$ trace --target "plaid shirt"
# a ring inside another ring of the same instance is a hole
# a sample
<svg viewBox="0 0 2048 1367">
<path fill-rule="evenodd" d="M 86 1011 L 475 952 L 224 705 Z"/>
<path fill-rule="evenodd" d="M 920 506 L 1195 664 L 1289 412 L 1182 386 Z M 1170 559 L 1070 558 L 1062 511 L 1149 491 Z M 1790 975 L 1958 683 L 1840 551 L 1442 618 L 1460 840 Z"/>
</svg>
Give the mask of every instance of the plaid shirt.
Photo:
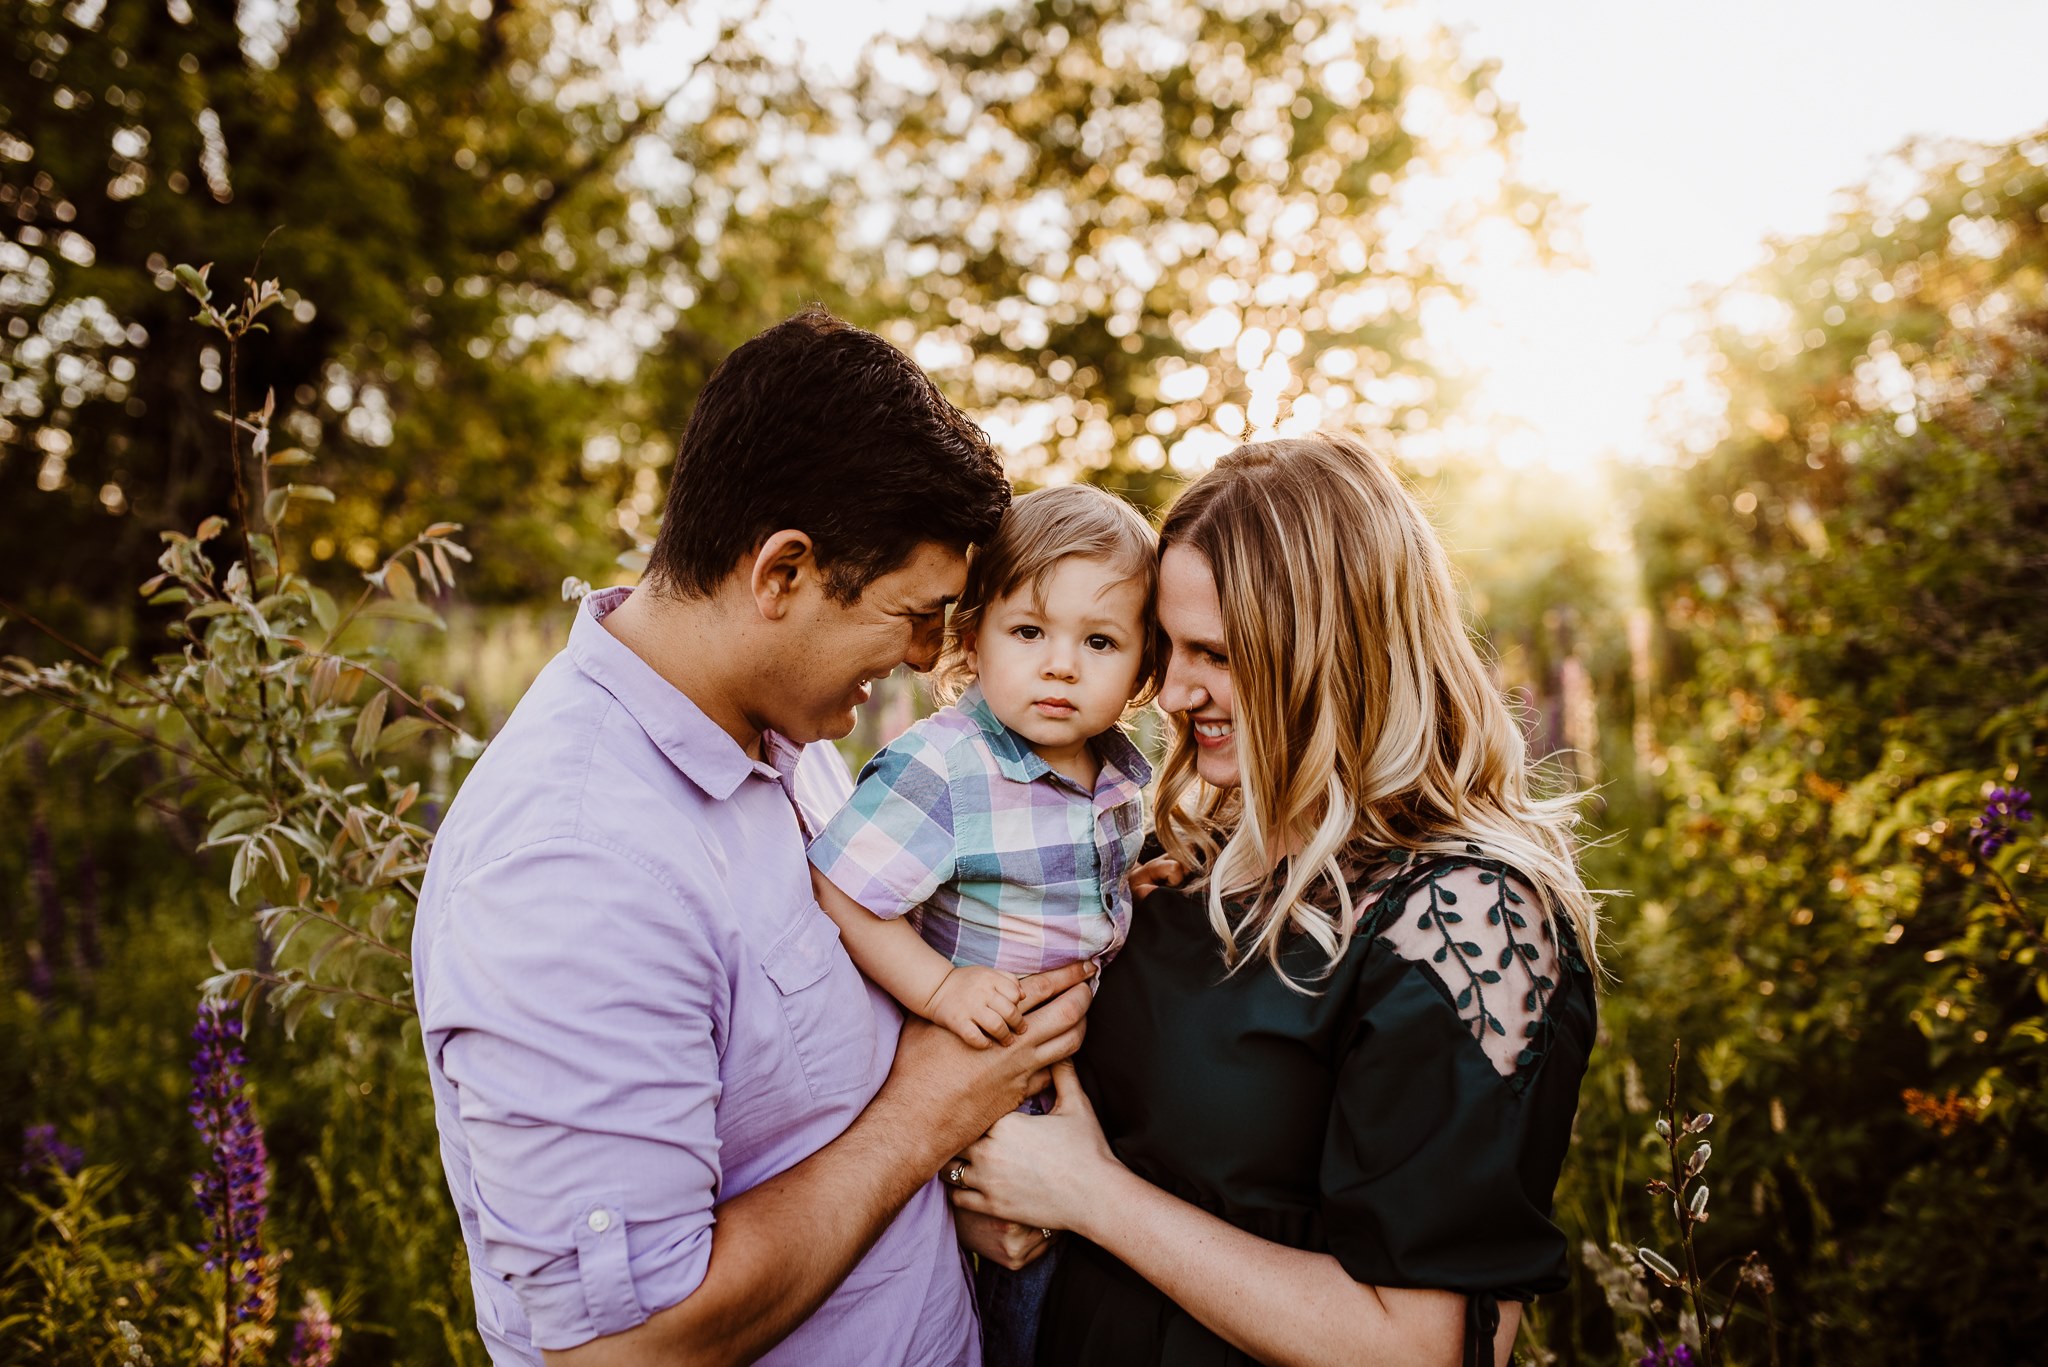
<svg viewBox="0 0 2048 1367">
<path fill-rule="evenodd" d="M 812 864 L 850 898 L 883 919 L 908 914 L 925 940 L 957 965 L 979 964 L 1022 976 L 1114 952 L 1126 938 L 1132 908 L 1127 876 L 1144 838 L 1143 788 L 1151 768 L 1128 738 L 1113 728 L 1092 742 L 1102 766 L 1092 793 L 1061 774 L 991 713 L 977 686 L 958 702 L 917 723 L 868 762 L 852 795 L 808 848 Z"/>
</svg>

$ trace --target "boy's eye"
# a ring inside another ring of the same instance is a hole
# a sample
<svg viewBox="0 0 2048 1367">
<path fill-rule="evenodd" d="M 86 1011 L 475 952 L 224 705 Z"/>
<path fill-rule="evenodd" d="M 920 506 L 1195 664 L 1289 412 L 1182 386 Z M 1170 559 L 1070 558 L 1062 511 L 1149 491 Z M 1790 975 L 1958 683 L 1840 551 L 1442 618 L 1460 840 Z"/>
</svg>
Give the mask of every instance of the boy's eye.
<svg viewBox="0 0 2048 1367">
<path fill-rule="evenodd" d="M 1100 633 L 1089 636 L 1086 643 L 1092 650 L 1105 651 L 1116 649 L 1118 644 L 1115 639 Z"/>
<path fill-rule="evenodd" d="M 1021 640 L 1030 641 L 1038 639 L 1042 634 L 1041 628 L 1031 625 L 1021 625 L 1012 629 L 1012 634 Z"/>
</svg>

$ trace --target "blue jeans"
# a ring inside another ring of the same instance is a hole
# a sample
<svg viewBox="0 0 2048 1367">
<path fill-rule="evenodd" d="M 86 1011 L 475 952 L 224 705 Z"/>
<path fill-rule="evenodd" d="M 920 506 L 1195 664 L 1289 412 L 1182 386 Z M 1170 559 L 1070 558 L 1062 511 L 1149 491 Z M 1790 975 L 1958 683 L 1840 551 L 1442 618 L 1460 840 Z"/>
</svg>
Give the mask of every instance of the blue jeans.
<svg viewBox="0 0 2048 1367">
<path fill-rule="evenodd" d="M 976 1302 L 980 1313 L 984 1367 L 1033 1367 L 1038 1329 L 1049 1285 L 1060 1251 L 1055 1246 L 1031 1264 L 1013 1272 L 985 1258 L 978 1259 L 975 1277 Z"/>
</svg>

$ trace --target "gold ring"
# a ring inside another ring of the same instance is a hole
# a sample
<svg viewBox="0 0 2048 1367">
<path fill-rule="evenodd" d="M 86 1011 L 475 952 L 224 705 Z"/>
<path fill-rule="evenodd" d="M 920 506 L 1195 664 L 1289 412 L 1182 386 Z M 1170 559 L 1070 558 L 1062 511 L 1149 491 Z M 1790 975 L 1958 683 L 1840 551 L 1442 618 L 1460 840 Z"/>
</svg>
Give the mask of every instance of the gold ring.
<svg viewBox="0 0 2048 1367">
<path fill-rule="evenodd" d="M 944 1174 L 944 1180 L 950 1185 L 957 1187 L 961 1185 L 967 1165 L 962 1162 L 956 1164 Z"/>
</svg>

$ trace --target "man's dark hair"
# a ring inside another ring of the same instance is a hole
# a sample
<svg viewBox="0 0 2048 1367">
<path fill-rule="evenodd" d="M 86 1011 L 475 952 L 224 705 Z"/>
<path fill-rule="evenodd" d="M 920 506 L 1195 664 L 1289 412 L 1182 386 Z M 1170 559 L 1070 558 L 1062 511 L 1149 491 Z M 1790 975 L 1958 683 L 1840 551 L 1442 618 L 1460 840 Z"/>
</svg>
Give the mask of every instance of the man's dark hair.
<svg viewBox="0 0 2048 1367">
<path fill-rule="evenodd" d="M 713 372 L 697 399 L 671 477 L 664 515 L 648 568 L 657 589 L 697 598 L 712 593 L 741 559 L 777 530 L 796 529 L 810 535 L 829 595 L 850 603 L 875 579 L 903 565 L 919 543 L 933 541 L 965 548 L 992 537 L 1011 496 L 999 458 L 985 434 L 945 399 L 919 367 L 889 343 L 813 305 L 733 350 Z"/>
</svg>

